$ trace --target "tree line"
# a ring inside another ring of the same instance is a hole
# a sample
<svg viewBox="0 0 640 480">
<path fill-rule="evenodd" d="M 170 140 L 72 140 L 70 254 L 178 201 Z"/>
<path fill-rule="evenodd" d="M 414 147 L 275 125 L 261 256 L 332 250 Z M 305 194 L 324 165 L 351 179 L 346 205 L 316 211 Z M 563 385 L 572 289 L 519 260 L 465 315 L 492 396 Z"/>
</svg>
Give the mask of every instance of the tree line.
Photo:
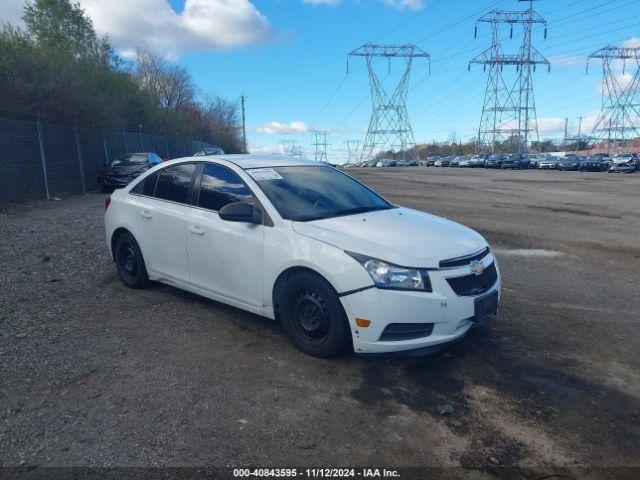
<svg viewBox="0 0 640 480">
<path fill-rule="evenodd" d="M 5 23 L 0 29 L 0 116 L 27 118 L 39 117 L 46 121 L 75 124 L 110 129 L 121 129 L 186 136 L 219 145 L 228 153 L 241 152 L 243 148 L 238 103 L 213 95 L 206 95 L 199 92 L 189 71 L 144 48 L 139 49 L 133 60 L 127 60 L 117 54 L 107 38 L 98 36 L 89 17 L 79 5 L 68 0 L 32 0 L 25 4 L 23 15 L 24 28 Z"/>
</svg>

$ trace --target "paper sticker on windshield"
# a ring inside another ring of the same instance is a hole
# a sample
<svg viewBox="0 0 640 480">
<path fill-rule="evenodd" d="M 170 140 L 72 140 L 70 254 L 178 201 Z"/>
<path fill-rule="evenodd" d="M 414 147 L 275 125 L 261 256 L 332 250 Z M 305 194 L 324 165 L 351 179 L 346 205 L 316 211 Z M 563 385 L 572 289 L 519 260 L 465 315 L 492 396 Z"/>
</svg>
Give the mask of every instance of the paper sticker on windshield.
<svg viewBox="0 0 640 480">
<path fill-rule="evenodd" d="M 273 169 L 271 168 L 261 168 L 257 169 L 253 169 L 247 170 L 254 180 L 258 181 L 275 180 L 279 180 L 283 178 Z"/>
</svg>

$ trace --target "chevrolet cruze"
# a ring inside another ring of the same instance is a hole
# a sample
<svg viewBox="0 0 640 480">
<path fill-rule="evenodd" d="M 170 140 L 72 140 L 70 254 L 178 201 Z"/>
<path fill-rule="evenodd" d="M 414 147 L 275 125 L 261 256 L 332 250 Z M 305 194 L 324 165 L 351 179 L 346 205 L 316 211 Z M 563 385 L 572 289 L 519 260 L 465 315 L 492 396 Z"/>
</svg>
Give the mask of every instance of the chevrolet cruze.
<svg viewBox="0 0 640 480">
<path fill-rule="evenodd" d="M 331 166 L 284 157 L 247 155 L 228 155 L 217 157 L 192 157 L 166 162 L 149 170 L 127 186 L 106 197 L 105 224 L 107 245 L 121 279 L 127 287 L 142 288 L 150 281 L 158 281 L 279 321 L 294 345 L 304 353 L 326 358 L 351 347 L 357 354 L 388 354 L 417 355 L 433 352 L 464 337 L 469 330 L 498 312 L 501 282 L 497 262 L 485 239 L 473 230 L 443 218 L 393 204 L 358 181 Z"/>
</svg>

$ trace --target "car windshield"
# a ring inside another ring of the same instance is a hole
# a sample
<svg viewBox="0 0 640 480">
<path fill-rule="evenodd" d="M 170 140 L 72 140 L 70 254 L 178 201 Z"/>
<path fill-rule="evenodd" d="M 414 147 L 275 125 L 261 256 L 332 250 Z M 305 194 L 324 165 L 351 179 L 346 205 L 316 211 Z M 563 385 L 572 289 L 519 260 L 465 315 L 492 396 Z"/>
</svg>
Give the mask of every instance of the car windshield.
<svg viewBox="0 0 640 480">
<path fill-rule="evenodd" d="M 296 221 L 311 221 L 372 211 L 396 208 L 371 190 L 345 174 L 331 167 L 325 166 L 286 166 L 288 167 L 260 168 L 247 170 L 283 218 Z"/>
<path fill-rule="evenodd" d="M 148 158 L 146 154 L 128 154 L 115 157 L 111 164 L 113 166 L 122 166 L 143 165 L 148 163 Z"/>
</svg>

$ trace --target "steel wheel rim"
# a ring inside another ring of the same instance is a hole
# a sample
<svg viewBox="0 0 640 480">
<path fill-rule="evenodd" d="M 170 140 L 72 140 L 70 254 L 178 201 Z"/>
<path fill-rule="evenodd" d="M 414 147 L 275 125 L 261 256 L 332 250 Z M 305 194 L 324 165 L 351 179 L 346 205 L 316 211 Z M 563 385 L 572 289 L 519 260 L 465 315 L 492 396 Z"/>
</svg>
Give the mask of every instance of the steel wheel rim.
<svg viewBox="0 0 640 480">
<path fill-rule="evenodd" d="M 132 245 L 128 243 L 121 244 L 118 254 L 118 258 L 119 264 L 127 275 L 131 277 L 135 277 L 137 272 L 137 267 L 136 254 L 134 249 Z"/>
<path fill-rule="evenodd" d="M 308 341 L 312 343 L 319 343 L 326 339 L 329 333 L 330 327 L 330 315 L 328 310 L 321 297 L 313 292 L 304 290 L 298 293 L 295 298 L 291 308 L 291 317 L 297 331 Z"/>
</svg>

